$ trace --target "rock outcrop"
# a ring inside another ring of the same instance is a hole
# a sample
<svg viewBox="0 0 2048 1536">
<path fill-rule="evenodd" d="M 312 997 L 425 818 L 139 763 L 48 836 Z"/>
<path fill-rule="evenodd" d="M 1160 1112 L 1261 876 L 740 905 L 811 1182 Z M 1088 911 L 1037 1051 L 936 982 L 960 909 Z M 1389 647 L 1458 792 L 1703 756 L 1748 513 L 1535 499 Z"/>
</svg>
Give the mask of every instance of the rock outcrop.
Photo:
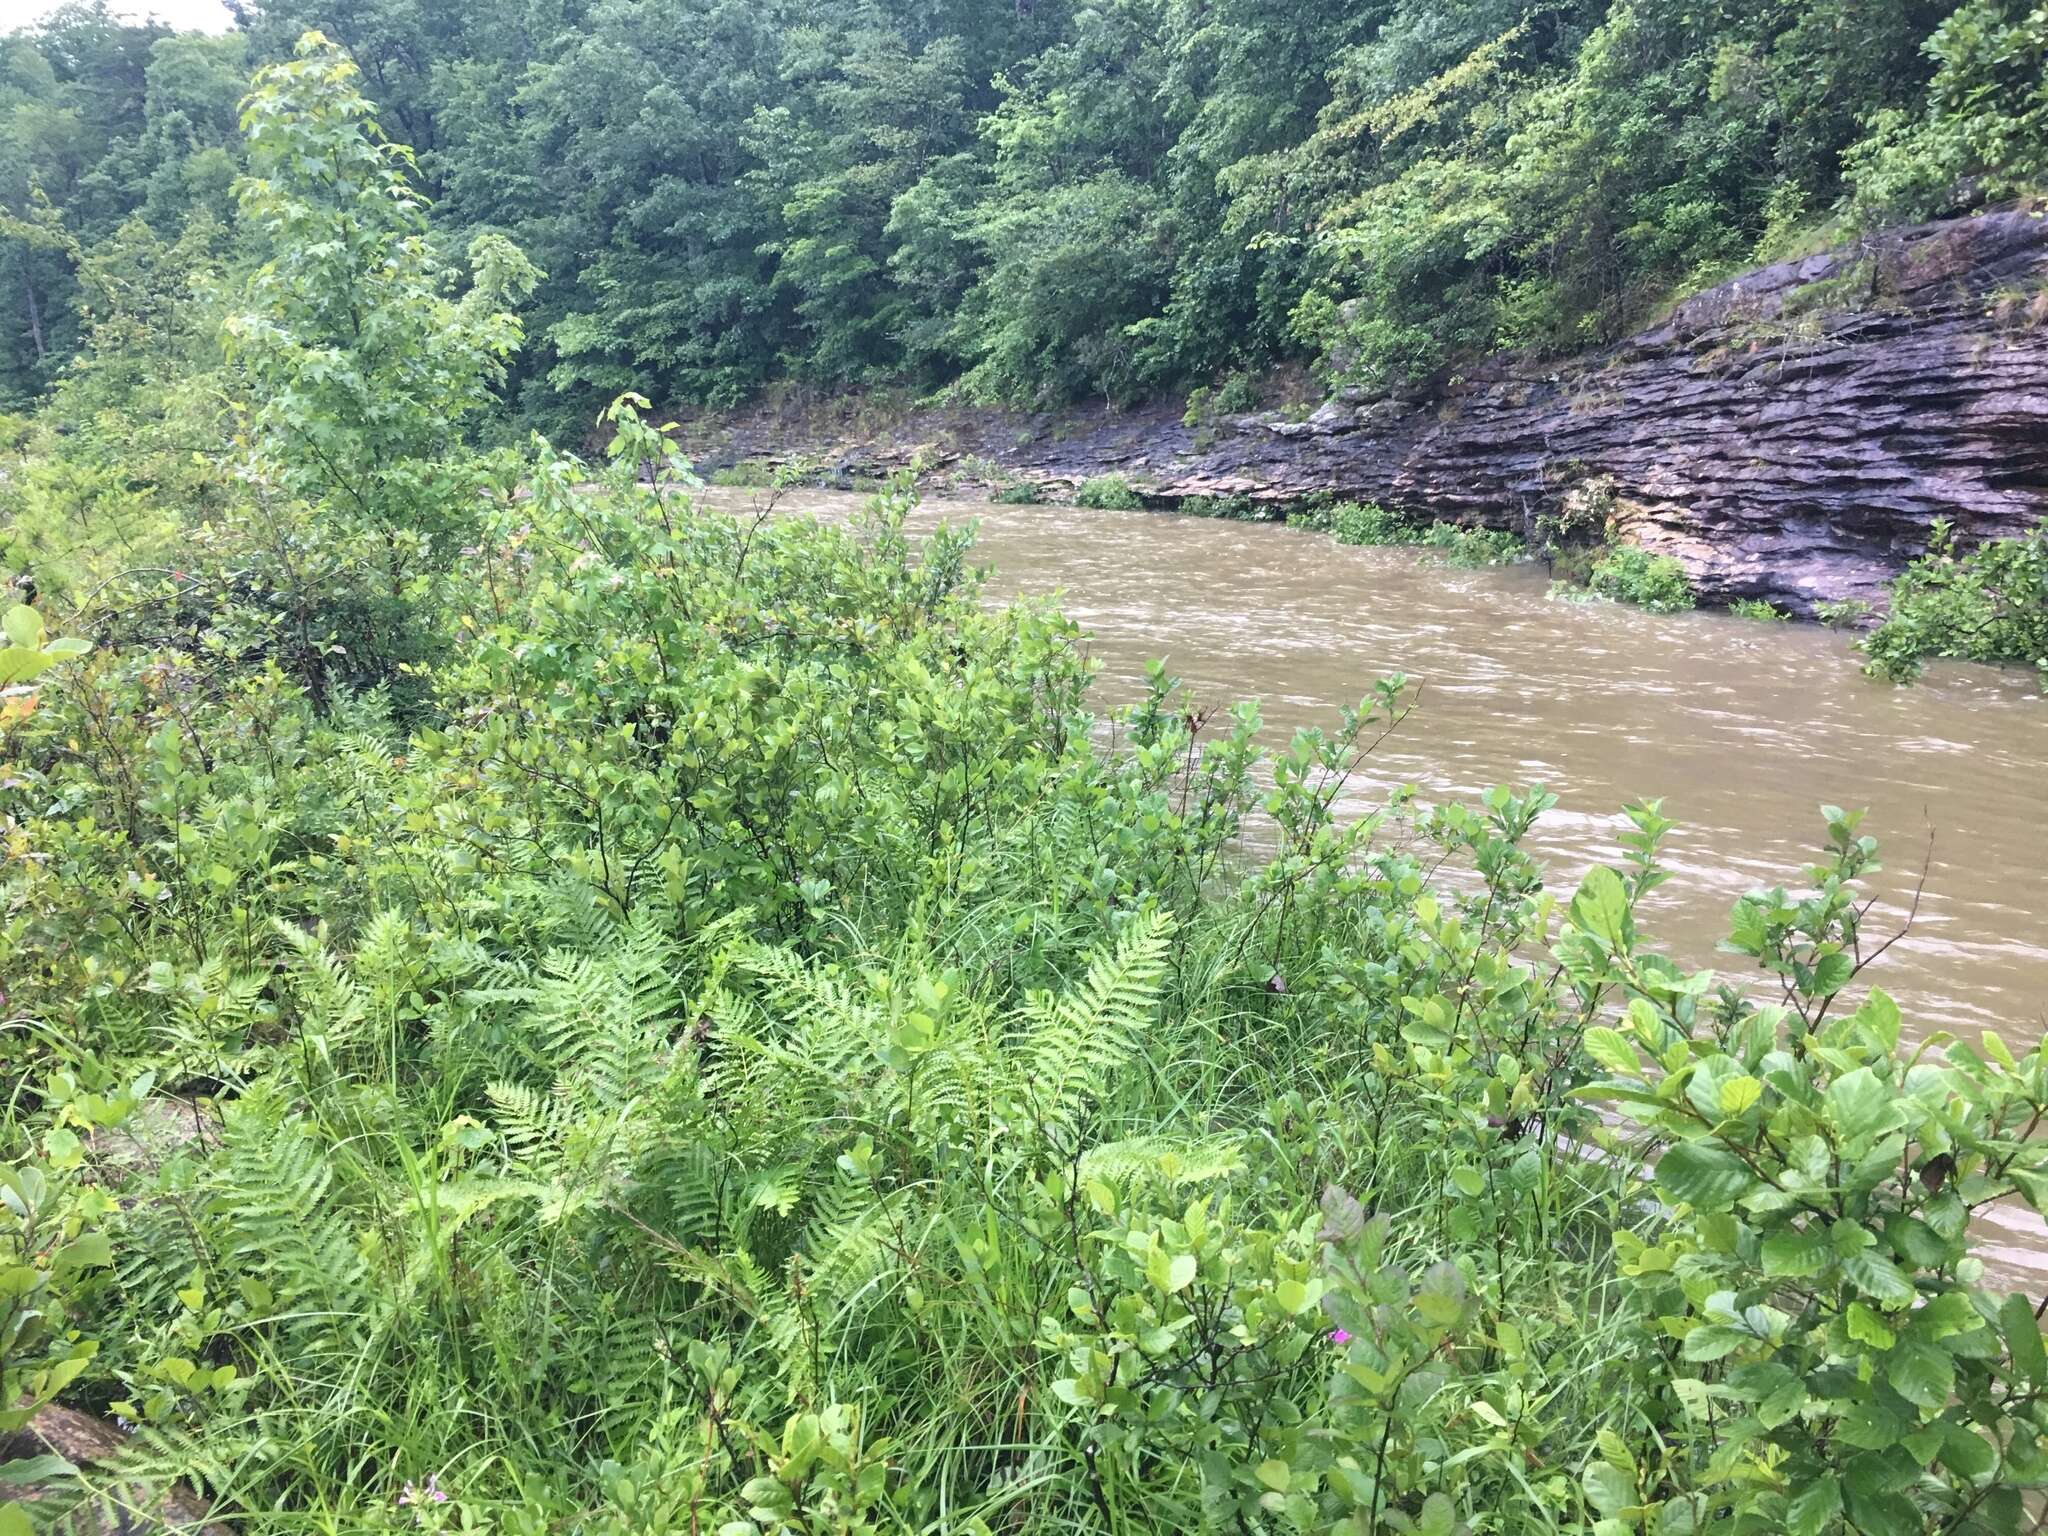
<svg viewBox="0 0 2048 1536">
<path fill-rule="evenodd" d="M 1255 414 L 1191 430 L 1168 408 L 1048 417 L 953 411 L 920 413 L 863 442 L 778 438 L 775 448 L 822 454 L 846 469 L 883 469 L 921 454 L 928 465 L 973 454 L 1024 477 L 1065 481 L 1120 470 L 1155 498 L 1239 496 L 1277 504 L 1320 492 L 1373 501 L 1433 517 L 1531 530 L 1574 509 L 1611 514 L 1627 537 L 1678 557 L 1710 600 L 1763 597 L 1802 613 L 1824 600 L 1880 597 L 1886 581 L 1927 546 L 1931 525 L 1947 518 L 1967 541 L 2017 534 L 2048 514 L 2048 217 L 2023 209 L 1894 231 L 1824 254 L 1757 270 L 1685 301 L 1660 322 L 1612 348 L 1563 363 L 1497 359 L 1425 400 L 1332 399 L 1303 421 Z M 727 437 L 725 458 L 748 453 L 745 430 Z"/>
</svg>

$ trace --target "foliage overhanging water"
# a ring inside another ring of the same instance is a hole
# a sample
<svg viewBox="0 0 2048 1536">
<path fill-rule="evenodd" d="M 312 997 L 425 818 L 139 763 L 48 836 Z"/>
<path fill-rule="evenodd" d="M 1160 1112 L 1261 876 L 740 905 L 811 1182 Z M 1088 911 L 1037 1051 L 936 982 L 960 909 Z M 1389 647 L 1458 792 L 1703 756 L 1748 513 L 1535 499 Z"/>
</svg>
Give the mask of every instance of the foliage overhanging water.
<svg viewBox="0 0 2048 1536">
<path fill-rule="evenodd" d="M 2032 1037 L 2048 1029 L 2048 712 L 2027 672 L 1942 664 L 1909 689 L 1865 679 L 1845 636 L 1812 626 L 1764 624 L 1712 612 L 1657 616 L 1611 604 L 1551 600 L 1541 565 L 1461 571 L 1401 548 L 1357 548 L 1284 527 L 1147 513 L 932 499 L 915 513 L 918 528 L 978 520 L 977 561 L 993 567 L 992 595 L 1061 593 L 1063 609 L 1092 633 L 1104 707 L 1138 697 L 1148 661 L 1163 658 L 1203 706 L 1257 696 L 1274 739 L 1302 725 L 1327 725 L 1380 676 L 1401 670 L 1421 685 L 1420 710 L 1369 758 L 1349 789 L 1354 814 L 1410 783 L 1423 801 L 1473 800 L 1495 783 L 1544 783 L 1561 797 L 1530 838 L 1563 891 L 1614 848 L 1625 801 L 1656 796 L 1679 825 L 1665 847 L 1675 878 L 1648 900 L 1658 938 L 1690 963 L 1733 965 L 1716 952 L 1732 901 L 1754 886 L 1791 879 L 1815 854 L 1824 802 L 1869 810 L 1866 828 L 1884 842 L 1885 869 L 1871 877 L 1874 935 L 1911 925 L 1873 974 L 1900 1002 L 1911 1028 Z M 1993 1220 L 1986 1256 L 2018 1272 L 2048 1265 L 2048 1235 L 2019 1215 Z M 783 492 L 778 509 L 838 520 L 863 503 L 853 493 Z M 751 507 L 763 493 L 710 490 L 714 505 Z"/>
</svg>

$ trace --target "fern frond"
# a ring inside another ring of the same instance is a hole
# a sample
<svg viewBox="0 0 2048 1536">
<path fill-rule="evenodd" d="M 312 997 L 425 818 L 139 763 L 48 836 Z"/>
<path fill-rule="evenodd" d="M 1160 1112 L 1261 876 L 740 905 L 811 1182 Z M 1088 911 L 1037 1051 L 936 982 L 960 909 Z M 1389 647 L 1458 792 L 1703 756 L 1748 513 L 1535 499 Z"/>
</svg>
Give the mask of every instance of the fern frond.
<svg viewBox="0 0 2048 1536">
<path fill-rule="evenodd" d="M 1062 1140 L 1071 1136 L 1087 1103 L 1105 1096 L 1114 1075 L 1139 1054 L 1141 1036 L 1153 1019 L 1174 921 L 1156 909 L 1134 917 L 1113 948 L 1097 950 L 1080 985 L 1061 995 L 1034 993 L 1023 1006 L 1017 1050 L 1022 1068 L 1021 1093 L 1029 1114 L 1041 1131 Z"/>
</svg>

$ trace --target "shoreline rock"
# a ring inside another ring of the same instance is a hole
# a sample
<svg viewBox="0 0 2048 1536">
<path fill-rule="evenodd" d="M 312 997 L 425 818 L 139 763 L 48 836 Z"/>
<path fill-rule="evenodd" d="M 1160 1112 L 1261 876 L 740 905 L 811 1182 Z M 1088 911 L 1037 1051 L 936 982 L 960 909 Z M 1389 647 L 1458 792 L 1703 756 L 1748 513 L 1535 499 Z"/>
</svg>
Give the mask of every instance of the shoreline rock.
<svg viewBox="0 0 2048 1536">
<path fill-rule="evenodd" d="M 2010 210 L 1883 233 L 1823 254 L 1757 269 L 1679 303 L 1662 319 L 1616 345 L 1560 362 L 1492 358 L 1427 401 L 1336 395 L 1301 421 L 1266 412 L 1187 427 L 1178 402 L 1045 413 L 939 406 L 863 422 L 860 402 L 764 408 L 690 425 L 701 464 L 802 457 L 853 474 L 984 461 L 1019 478 L 1068 486 L 1096 474 L 1122 473 L 1153 500 L 1238 496 L 1279 504 L 1318 494 L 1378 502 L 1415 515 L 1529 532 L 1595 497 L 1623 536 L 1679 559 L 1706 601 L 1761 598 L 1802 616 L 1828 600 L 1880 602 L 1890 579 L 1926 549 L 1935 520 L 1949 519 L 1965 543 L 2020 534 L 2048 515 L 2048 219 L 2038 210 Z"/>
</svg>

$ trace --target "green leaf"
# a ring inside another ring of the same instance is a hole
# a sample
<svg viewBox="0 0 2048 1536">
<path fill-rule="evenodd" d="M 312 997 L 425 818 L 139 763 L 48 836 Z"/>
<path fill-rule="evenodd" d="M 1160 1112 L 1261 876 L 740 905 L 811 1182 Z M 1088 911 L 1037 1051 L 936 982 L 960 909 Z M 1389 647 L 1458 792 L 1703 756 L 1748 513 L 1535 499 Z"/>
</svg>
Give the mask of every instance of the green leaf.
<svg viewBox="0 0 2048 1536">
<path fill-rule="evenodd" d="M 1426 1270 L 1414 1297 L 1414 1305 L 1419 1315 L 1430 1325 L 1447 1328 L 1457 1323 L 1464 1315 L 1467 1297 L 1467 1288 L 1463 1273 L 1447 1261 L 1440 1261 Z"/>
<path fill-rule="evenodd" d="M 1954 1360 L 1945 1350 L 1921 1344 L 1907 1343 L 1894 1349 L 1887 1362 L 1887 1378 L 1900 1396 L 1924 1409 L 1939 1410 L 1947 1405 L 1954 1386 Z"/>
<path fill-rule="evenodd" d="M 1841 1511 L 1842 1498 L 1839 1480 L 1835 1476 L 1829 1475 L 1810 1480 L 1793 1492 L 1786 1505 L 1786 1536 L 1819 1536 Z"/>
<path fill-rule="evenodd" d="M 1890 1350 L 1896 1342 L 1896 1335 L 1881 1316 L 1861 1301 L 1851 1302 L 1845 1313 L 1845 1325 L 1850 1338 L 1867 1344 L 1879 1350 Z"/>
<path fill-rule="evenodd" d="M 19 1503 L 0 1504 L 0 1536 L 34 1536 L 33 1527 Z"/>
<path fill-rule="evenodd" d="M 1833 1257 L 1824 1232 L 1816 1226 L 1803 1229 L 1787 1229 L 1774 1232 L 1764 1238 L 1760 1248 L 1764 1274 L 1774 1277 L 1805 1277 L 1820 1273 Z"/>
<path fill-rule="evenodd" d="M 1973 1481 L 1990 1473 L 1997 1464 L 1997 1453 L 1991 1445 L 1965 1424 L 1944 1420 L 1941 1426 L 1943 1437 L 1940 1459 L 1949 1470 L 1965 1480 Z"/>
<path fill-rule="evenodd" d="M 1756 1185 L 1756 1178 L 1734 1153 L 1704 1142 L 1682 1142 L 1665 1151 L 1655 1167 L 1655 1182 L 1675 1202 L 1685 1203 L 1703 1211 L 1727 1210 Z"/>
<path fill-rule="evenodd" d="M 1896 1264 L 1869 1248 L 1843 1257 L 1840 1261 L 1843 1274 L 1859 1289 L 1891 1311 L 1910 1306 L 1917 1296 L 1917 1290 Z"/>
<path fill-rule="evenodd" d="M 1467 1166 L 1462 1166 L 1453 1170 L 1450 1176 L 1453 1183 L 1459 1191 L 1468 1197 L 1477 1198 L 1485 1192 L 1485 1180 L 1483 1174 L 1477 1169 Z"/>
<path fill-rule="evenodd" d="M 1184 1289 L 1195 1280 L 1198 1268 L 1197 1257 L 1189 1252 L 1173 1255 L 1168 1268 L 1167 1282 L 1163 1288 L 1167 1293 L 1172 1294 Z"/>
<path fill-rule="evenodd" d="M 1641 1076 L 1642 1069 L 1640 1057 L 1628 1039 L 1617 1030 L 1607 1027 L 1595 1027 L 1587 1030 L 1584 1037 L 1584 1044 L 1588 1055 L 1598 1064 L 1615 1073 L 1632 1076 Z"/>
<path fill-rule="evenodd" d="M 36 650 L 42 645 L 44 631 L 44 623 L 39 613 L 29 605 L 17 603 L 8 607 L 0 618 L 0 632 L 4 634 L 11 645 L 29 650 Z"/>
<path fill-rule="evenodd" d="M 1588 1500 L 1603 1516 L 1611 1519 L 1637 1502 L 1636 1482 L 1627 1472 L 1605 1461 L 1595 1461 L 1588 1466 L 1582 1476 L 1582 1484 Z"/>
<path fill-rule="evenodd" d="M 1291 1470 L 1288 1463 L 1282 1460 L 1270 1458 L 1261 1462 L 1256 1469 L 1255 1475 L 1260 1483 L 1274 1492 L 1286 1492 L 1291 1481 Z"/>
<path fill-rule="evenodd" d="M 78 1467 L 59 1455 L 46 1453 L 30 1457 L 11 1460 L 0 1464 L 0 1485 L 19 1487 L 77 1475 Z"/>
<path fill-rule="evenodd" d="M 2015 1293 L 2008 1296 L 2000 1308 L 1999 1321 L 2013 1368 L 2029 1385 L 2038 1388 L 2048 1384 L 2048 1348 L 2044 1348 L 2042 1331 L 2025 1294 Z"/>
<path fill-rule="evenodd" d="M 1870 1067 L 1862 1067 L 1835 1079 L 1828 1086 L 1825 1097 L 1830 1118 L 1843 1139 L 1853 1141 L 1868 1139 L 1891 1129 L 1897 1124 L 1899 1113 L 1894 1090 L 1880 1079 Z"/>
<path fill-rule="evenodd" d="M 1742 1330 L 1724 1325 L 1704 1324 L 1693 1328 L 1685 1336 L 1682 1353 L 1686 1360 L 1694 1362 L 1709 1362 L 1721 1359 L 1739 1347 L 1756 1342 L 1754 1336 Z"/>
<path fill-rule="evenodd" d="M 104 1267 L 113 1264 L 114 1256 L 111 1240 L 106 1234 L 95 1232 L 81 1235 L 58 1250 L 52 1258 L 53 1269 L 59 1273 L 66 1273 L 89 1267 Z"/>
<path fill-rule="evenodd" d="M 1719 1107 L 1722 1115 L 1731 1117 L 1741 1114 L 1760 1100 L 1762 1092 L 1762 1084 L 1754 1078 L 1746 1075 L 1739 1075 L 1721 1082 L 1719 1094 Z"/>
<path fill-rule="evenodd" d="M 1628 911 L 1627 891 L 1619 875 L 1613 869 L 1597 865 L 1586 875 L 1572 901 L 1569 913 L 1576 927 L 1601 939 L 1610 950 L 1625 948 Z"/>
<path fill-rule="evenodd" d="M 1816 996 L 1832 996 L 1849 983 L 1854 973 L 1854 963 L 1848 954 L 1837 952 L 1823 957 L 1815 964 L 1809 992 Z"/>
</svg>

